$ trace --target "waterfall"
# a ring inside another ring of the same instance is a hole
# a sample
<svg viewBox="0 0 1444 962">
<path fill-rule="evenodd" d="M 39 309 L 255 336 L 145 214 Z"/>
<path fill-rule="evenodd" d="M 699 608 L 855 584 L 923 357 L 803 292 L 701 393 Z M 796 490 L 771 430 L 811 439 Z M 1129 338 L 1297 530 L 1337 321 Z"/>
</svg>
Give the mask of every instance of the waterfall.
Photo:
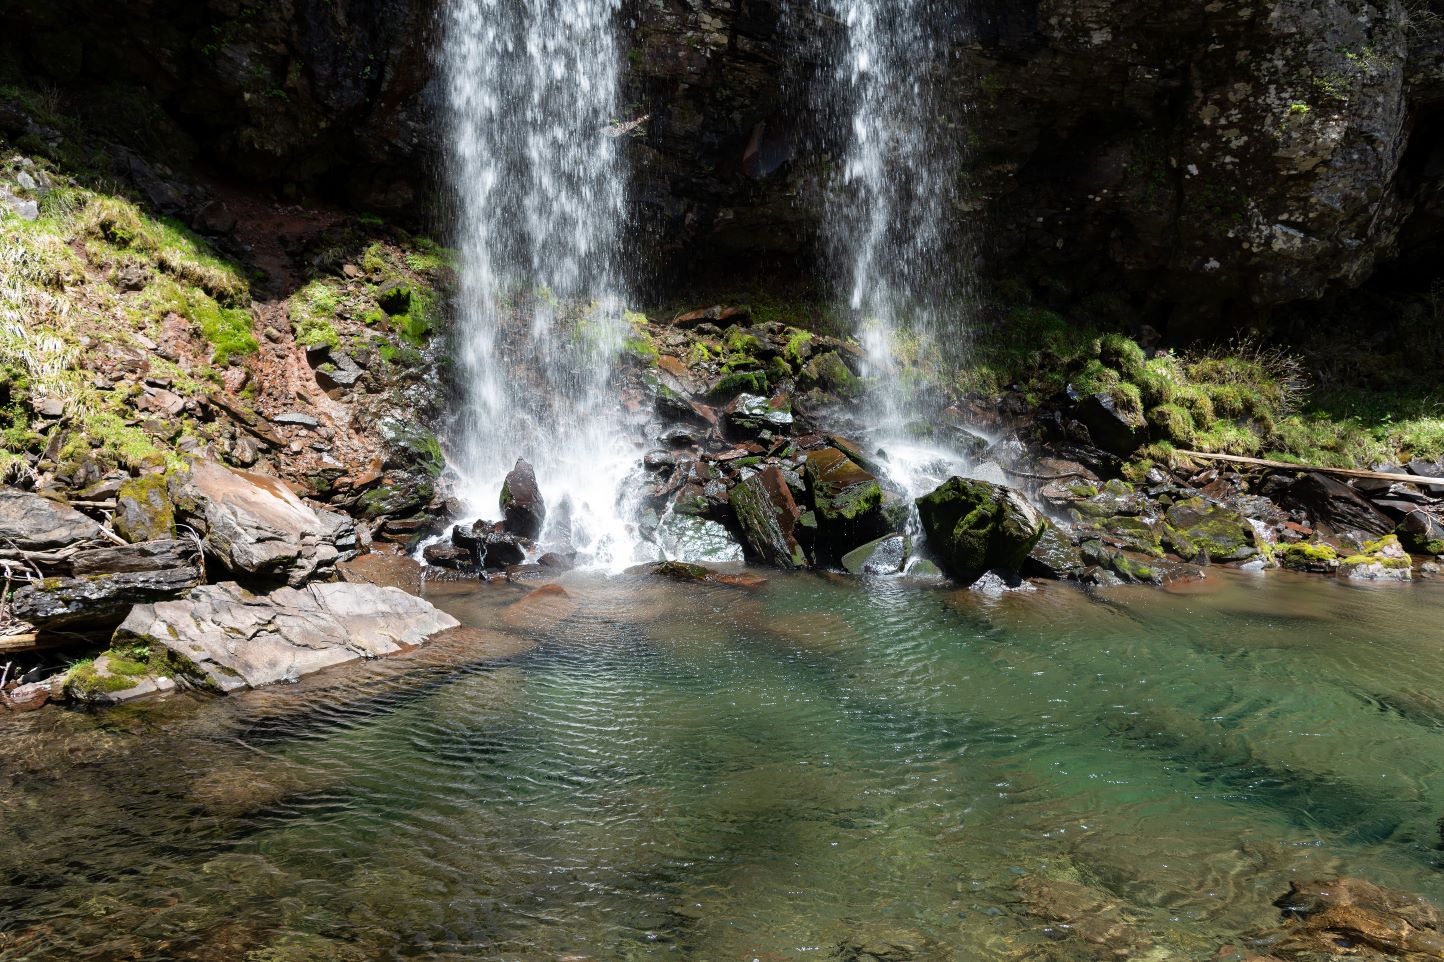
<svg viewBox="0 0 1444 962">
<path fill-rule="evenodd" d="M 627 180 L 616 127 L 621 63 L 615 16 L 619 0 L 449 0 L 442 53 L 450 141 L 449 166 L 460 267 L 456 359 L 464 402 L 448 437 L 459 495 L 473 515 L 495 519 L 501 481 L 519 456 L 532 462 L 552 513 L 542 540 L 565 536 L 563 502 L 570 504 L 571 540 L 591 565 L 616 566 L 629 561 L 632 539 L 617 503 L 621 482 L 636 460 L 620 430 L 618 401 L 609 387 L 616 358 L 629 330 L 623 307 L 627 293 L 618 262 L 626 215 Z"/>
<path fill-rule="evenodd" d="M 835 23 L 833 46 L 823 52 L 824 67 L 815 96 L 841 154 L 842 166 L 825 199 L 825 238 L 861 343 L 872 388 L 866 417 L 875 440 L 886 448 L 900 474 L 913 473 L 903 462 L 936 457 L 931 446 L 917 444 L 916 422 L 932 420 L 922 395 L 926 370 L 940 371 L 943 359 L 958 357 L 966 342 L 973 286 L 962 256 L 960 174 L 964 157 L 963 121 L 957 97 L 944 97 L 941 86 L 966 24 L 957 0 L 816 0 Z"/>
</svg>

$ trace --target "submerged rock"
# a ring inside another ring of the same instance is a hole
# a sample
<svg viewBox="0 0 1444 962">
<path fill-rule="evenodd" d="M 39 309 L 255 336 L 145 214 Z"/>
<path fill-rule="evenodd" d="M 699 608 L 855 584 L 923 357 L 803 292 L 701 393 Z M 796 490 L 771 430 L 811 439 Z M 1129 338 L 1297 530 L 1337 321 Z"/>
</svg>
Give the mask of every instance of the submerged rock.
<svg viewBox="0 0 1444 962">
<path fill-rule="evenodd" d="M 357 546 L 355 526 L 348 517 L 312 509 L 275 478 L 230 469 L 210 461 L 196 461 L 188 472 L 173 479 L 170 491 L 179 519 L 195 528 L 204 538 L 206 552 L 236 576 L 261 580 L 281 580 L 296 588 L 312 578 L 332 575 L 336 562 L 354 553 Z"/>
<path fill-rule="evenodd" d="M 1444 958 L 1444 918 L 1436 907 L 1421 898 L 1356 879 L 1340 878 L 1290 882 L 1290 890 L 1273 903 L 1284 915 L 1285 923 L 1280 928 L 1255 936 L 1272 947 L 1272 951 L 1291 958 L 1300 953 L 1316 953 L 1321 956 L 1382 953 L 1407 958 Z"/>
<path fill-rule="evenodd" d="M 312 584 L 302 589 L 281 588 L 265 595 L 253 594 L 233 582 L 196 588 L 186 600 L 137 605 L 116 631 L 114 643 L 162 646 L 172 652 L 179 670 L 192 685 L 221 692 L 294 680 L 313 672 L 350 661 L 398 653 L 421 644 L 439 632 L 459 626 L 459 621 L 400 589 L 353 583 Z"/>
<path fill-rule="evenodd" d="M 500 508 L 504 515 L 507 531 L 515 535 L 533 540 L 540 536 L 546 517 L 546 507 L 538 486 L 534 470 L 527 461 L 519 459 L 510 473 L 506 476 L 500 495 Z"/>
<path fill-rule="evenodd" d="M 905 568 L 910 551 L 910 542 L 906 535 L 899 534 L 887 536 L 855 549 L 844 556 L 842 560 L 843 568 L 853 575 L 891 575 L 901 573 Z"/>
<path fill-rule="evenodd" d="M 954 477 L 916 502 L 931 549 L 947 571 L 962 584 L 971 584 L 992 568 L 1012 573 L 1020 571 L 1026 558 L 1042 537 L 1047 525 L 1039 513 L 1015 490 L 987 482 Z"/>
<path fill-rule="evenodd" d="M 26 551 L 44 551 L 62 548 L 78 542 L 95 539 L 102 536 L 101 525 L 72 508 L 32 493 L 10 488 L 0 488 L 0 543 Z"/>
</svg>

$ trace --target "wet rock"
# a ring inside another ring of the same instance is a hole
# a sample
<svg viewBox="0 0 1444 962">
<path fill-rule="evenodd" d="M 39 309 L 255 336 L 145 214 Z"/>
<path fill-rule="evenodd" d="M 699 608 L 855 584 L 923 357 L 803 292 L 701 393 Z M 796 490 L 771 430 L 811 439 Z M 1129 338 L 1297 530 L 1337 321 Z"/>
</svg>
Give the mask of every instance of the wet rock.
<svg viewBox="0 0 1444 962">
<path fill-rule="evenodd" d="M 78 542 L 99 538 L 103 535 L 101 525 L 90 518 L 67 506 L 50 500 L 39 495 L 10 488 L 0 488 L 0 544 L 28 551 L 43 551 L 59 549 Z"/>
<path fill-rule="evenodd" d="M 1347 531 L 1354 530 L 1379 535 L 1387 534 L 1394 529 L 1394 524 L 1386 515 L 1362 497 L 1351 487 L 1323 474 L 1310 473 L 1289 486 L 1282 496 L 1285 503 L 1303 510 L 1316 521 L 1326 522 L 1337 529 Z"/>
<path fill-rule="evenodd" d="M 668 514 L 657 527 L 656 538 L 667 558 L 686 562 L 709 563 L 724 563 L 744 561 L 744 548 L 726 527 L 718 522 L 694 516 Z"/>
<path fill-rule="evenodd" d="M 1119 959 L 1138 958 L 1151 946 L 1151 940 L 1146 931 L 1133 925 L 1124 914 L 1120 902 L 1103 892 L 1075 882 L 1038 876 L 1030 876 L 1018 881 L 1016 888 L 1019 899 L 1027 912 L 1045 923 L 1044 935 L 1059 941 L 1079 940 L 1101 951 L 1101 956 Z"/>
<path fill-rule="evenodd" d="M 1022 570 L 1025 574 L 1054 579 L 1065 579 L 1073 577 L 1085 568 L 1086 564 L 1079 549 L 1056 528 L 1049 525 L 1027 557 Z"/>
<path fill-rule="evenodd" d="M 165 694 L 175 690 L 175 681 L 162 670 L 157 670 L 146 664 L 133 662 L 112 654 L 105 654 L 95 659 L 93 663 L 71 670 L 62 682 L 65 695 L 72 700 L 93 705 L 117 705 Z"/>
<path fill-rule="evenodd" d="M 1339 556 L 1334 546 L 1321 542 L 1299 542 L 1279 545 L 1275 547 L 1275 556 L 1282 567 L 1292 570 L 1316 573 L 1329 573 L 1338 569 L 1340 562 Z"/>
<path fill-rule="evenodd" d="M 111 522 L 117 535 L 131 543 L 168 539 L 174 535 L 175 510 L 167 489 L 167 480 L 164 475 L 149 475 L 125 481 L 117 491 L 115 511 Z"/>
<path fill-rule="evenodd" d="M 328 392 L 347 390 L 355 387 L 366 372 L 349 354 L 332 349 L 326 356 L 326 360 L 316 371 L 316 378 L 319 385 Z"/>
<path fill-rule="evenodd" d="M 342 580 L 353 583 L 398 588 L 412 594 L 421 594 L 424 570 L 421 564 L 408 555 L 377 552 L 369 552 L 337 565 L 337 570 Z"/>
<path fill-rule="evenodd" d="M 423 560 L 429 565 L 456 570 L 474 567 L 476 558 L 472 550 L 451 543 L 439 542 L 428 546 L 422 552 Z"/>
<path fill-rule="evenodd" d="M 537 589 L 503 610 L 501 620 L 506 626 L 523 631 L 547 631 L 574 615 L 578 605 L 560 585 L 547 585 Z"/>
<path fill-rule="evenodd" d="M 525 563 L 529 548 L 534 547 L 534 543 L 528 539 L 507 532 L 491 532 L 483 538 L 478 549 L 477 561 L 482 566 L 491 570 L 503 570 L 511 566 Z"/>
<path fill-rule="evenodd" d="M 44 706 L 50 700 L 52 688 L 49 680 L 21 685 L 7 691 L 0 691 L 0 709 L 16 713 L 36 710 Z"/>
<path fill-rule="evenodd" d="M 334 573 L 335 563 L 356 551 L 357 537 L 354 524 L 343 516 L 310 508 L 275 478 L 229 469 L 213 462 L 197 460 L 188 471 L 173 478 L 169 490 L 179 520 L 192 526 L 203 537 L 206 553 L 236 576 L 261 580 L 282 580 L 294 587 Z"/>
<path fill-rule="evenodd" d="M 807 566 L 807 556 L 796 536 L 798 519 L 802 515 L 779 468 L 770 466 L 730 489 L 729 500 L 737 524 L 742 532 L 745 544 L 752 555 L 763 563 L 786 569 L 799 569 Z"/>
<path fill-rule="evenodd" d="M 727 423 L 735 432 L 744 436 L 753 436 L 765 431 L 787 430 L 794 422 L 790 402 L 785 396 L 779 395 L 770 399 L 748 394 L 741 394 L 726 407 Z"/>
<path fill-rule="evenodd" d="M 546 509 L 532 466 L 524 460 L 519 459 L 510 473 L 505 477 L 500 496 L 500 505 L 508 532 L 524 538 L 534 539 L 540 536 L 546 517 Z"/>
<path fill-rule="evenodd" d="M 138 605 L 116 631 L 115 644 L 141 644 L 169 649 L 188 683 L 220 693 L 294 680 L 313 672 L 350 661 L 397 653 L 420 645 L 439 632 L 460 624 L 425 601 L 398 589 L 351 583 L 312 584 L 302 589 L 281 588 L 265 595 L 252 594 L 233 582 L 196 588 L 185 600 Z"/>
<path fill-rule="evenodd" d="M 932 551 L 946 570 L 962 584 L 971 584 L 991 569 L 1018 573 L 1029 554 L 1041 538 L 1047 525 L 1035 509 L 1015 490 L 986 482 L 954 477 L 929 494 L 917 500 L 918 511 Z"/>
<path fill-rule="evenodd" d="M 819 561 L 839 561 L 848 551 L 888 534 L 888 525 L 882 511 L 883 490 L 877 478 L 838 448 L 829 447 L 807 453 L 804 471 L 811 505 L 816 517 Z"/>
<path fill-rule="evenodd" d="M 1393 890 L 1358 879 L 1338 878 L 1290 882 L 1290 890 L 1273 903 L 1280 909 L 1286 921 L 1282 929 L 1262 935 L 1276 954 L 1291 956 L 1299 952 L 1316 952 L 1321 955 L 1356 954 L 1365 951 L 1380 952 L 1391 956 L 1444 958 L 1444 922 L 1438 909 L 1420 897 Z"/>
<path fill-rule="evenodd" d="M 704 584 L 719 584 L 733 587 L 756 588 L 766 585 L 766 579 L 748 572 L 733 572 L 718 570 L 705 565 L 673 561 L 661 561 L 635 566 L 626 570 L 625 574 L 632 576 L 659 578 L 687 583 Z"/>
<path fill-rule="evenodd" d="M 11 605 L 14 616 L 43 630 L 81 627 L 98 628 L 118 624 L 134 605 L 173 598 L 201 583 L 203 578 L 199 567 L 185 565 L 164 570 L 137 571 L 66 578 L 49 578 L 27 584 L 15 590 L 11 598 Z"/>
<path fill-rule="evenodd" d="M 910 550 L 910 543 L 907 536 L 899 534 L 885 537 L 853 550 L 842 558 L 842 567 L 853 575 L 892 575 L 901 573 L 906 566 Z"/>
</svg>

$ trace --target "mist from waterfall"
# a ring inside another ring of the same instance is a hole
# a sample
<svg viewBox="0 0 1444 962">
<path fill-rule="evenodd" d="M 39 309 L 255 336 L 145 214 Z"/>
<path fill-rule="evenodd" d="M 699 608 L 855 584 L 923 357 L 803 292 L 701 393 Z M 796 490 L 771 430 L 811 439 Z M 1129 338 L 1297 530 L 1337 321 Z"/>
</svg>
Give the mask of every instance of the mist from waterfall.
<svg viewBox="0 0 1444 962">
<path fill-rule="evenodd" d="M 633 539 L 617 503 L 621 483 L 637 458 L 621 437 L 619 401 L 609 386 L 628 327 L 624 313 L 627 291 L 618 263 L 627 215 L 627 177 L 616 129 L 622 55 L 616 15 L 619 0 L 450 0 L 442 51 L 459 274 L 456 362 L 464 401 L 448 437 L 459 496 L 473 517 L 495 518 L 502 481 L 518 456 L 531 461 L 551 510 L 548 536 L 561 537 L 565 502 L 571 506 L 571 539 L 588 563 L 604 567 L 628 563 Z"/>
<path fill-rule="evenodd" d="M 943 97 L 942 84 L 966 21 L 961 4 L 948 0 L 817 0 L 835 28 L 814 95 L 841 151 L 841 168 L 826 195 L 825 242 L 856 331 L 866 353 L 864 374 L 872 387 L 864 416 L 875 441 L 886 447 L 900 473 L 912 473 L 899 461 L 933 459 L 933 446 L 918 442 L 917 421 L 931 422 L 924 394 L 927 368 L 939 369 L 965 347 L 972 297 L 971 278 L 960 254 L 962 207 L 960 189 L 965 143 L 957 98 Z"/>
</svg>

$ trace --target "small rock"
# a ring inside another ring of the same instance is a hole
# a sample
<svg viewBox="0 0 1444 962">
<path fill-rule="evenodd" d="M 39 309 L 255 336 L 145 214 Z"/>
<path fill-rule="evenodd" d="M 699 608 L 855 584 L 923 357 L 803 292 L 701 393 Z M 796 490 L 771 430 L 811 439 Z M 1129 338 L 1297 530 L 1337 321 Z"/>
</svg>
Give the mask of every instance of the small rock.
<svg viewBox="0 0 1444 962">
<path fill-rule="evenodd" d="M 271 418 L 272 423 L 287 426 L 297 426 L 309 429 L 315 429 L 321 424 L 315 417 L 298 411 L 291 411 L 282 413 Z"/>
</svg>

